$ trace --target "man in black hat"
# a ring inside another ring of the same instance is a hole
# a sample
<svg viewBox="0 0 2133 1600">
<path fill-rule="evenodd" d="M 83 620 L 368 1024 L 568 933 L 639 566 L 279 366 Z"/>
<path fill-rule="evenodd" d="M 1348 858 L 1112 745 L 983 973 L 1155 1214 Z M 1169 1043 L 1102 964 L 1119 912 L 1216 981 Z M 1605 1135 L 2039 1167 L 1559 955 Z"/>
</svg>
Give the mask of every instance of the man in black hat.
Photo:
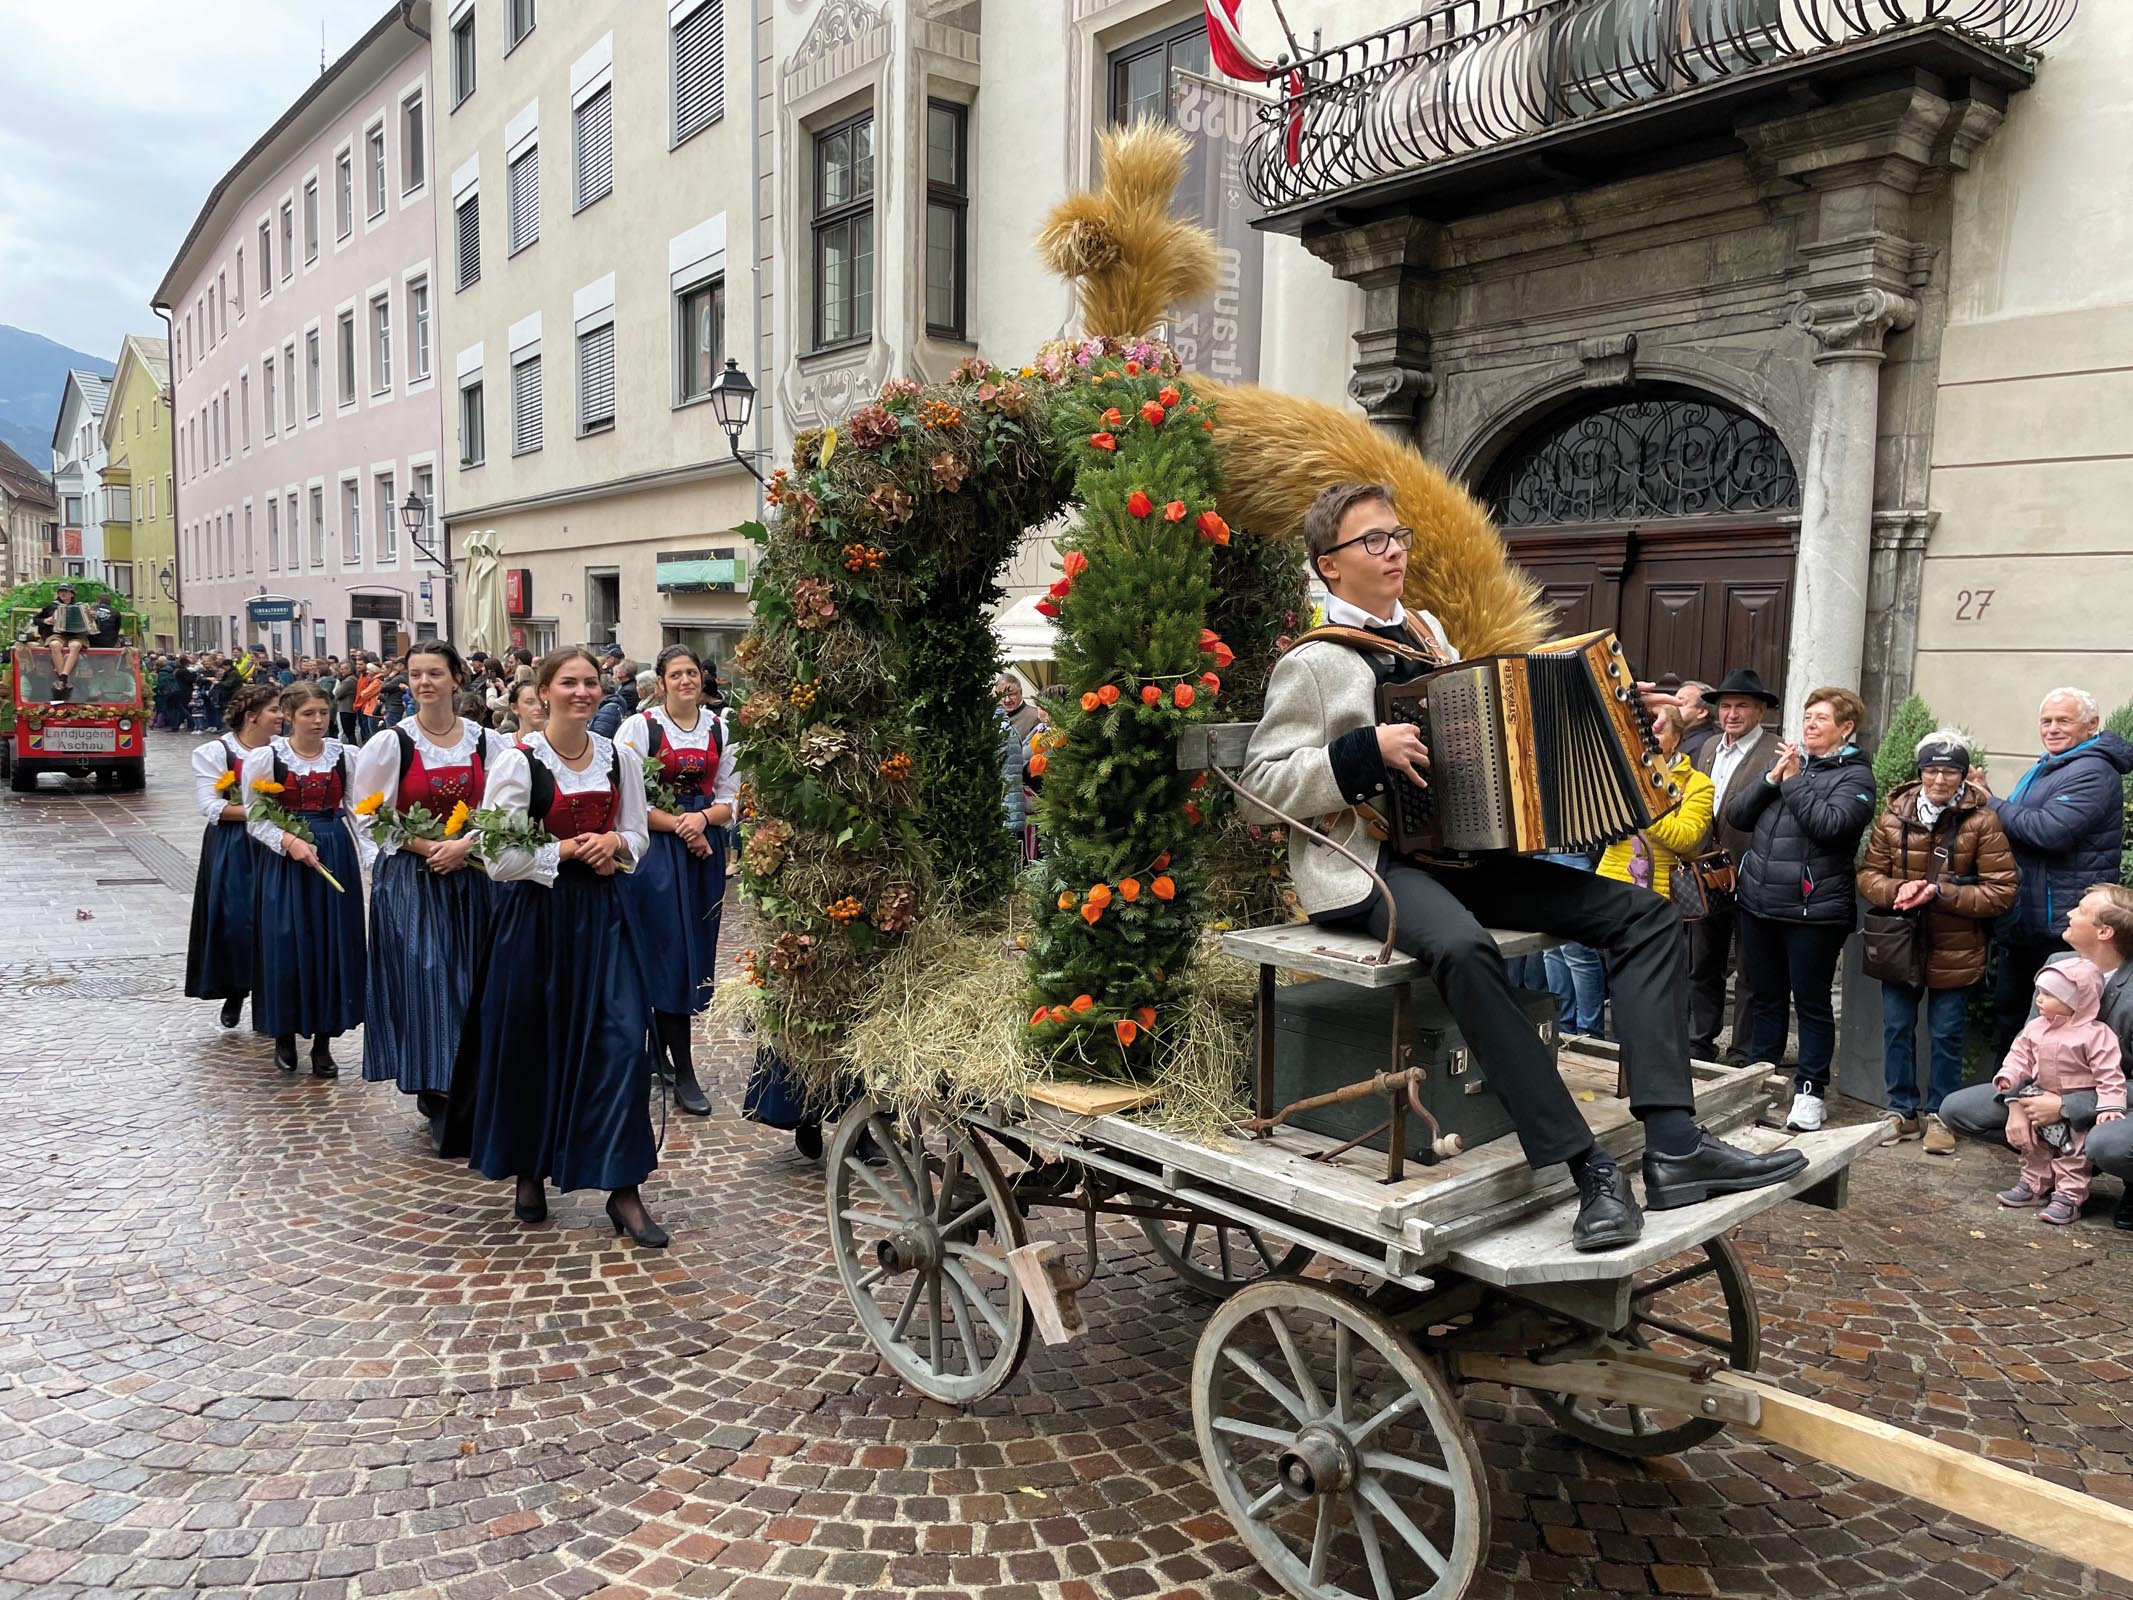
<svg viewBox="0 0 2133 1600">
<path fill-rule="evenodd" d="M 94 629 L 89 606 L 77 602 L 75 587 L 71 581 L 62 580 L 55 587 L 55 598 L 36 613 L 35 624 L 39 636 L 48 642 L 53 673 L 52 694 L 55 700 L 66 697 L 71 689 L 71 675 L 83 652 L 90 643 Z"/>
<path fill-rule="evenodd" d="M 1717 733 L 1693 758 L 1693 765 L 1714 780 L 1715 845 L 1728 851 L 1738 865 L 1753 835 L 1725 823 L 1727 793 L 1759 775 L 1776 748 L 1763 719 L 1780 704 L 1778 695 L 1767 690 L 1752 667 L 1730 671 L 1714 692 Z M 1752 998 L 1739 958 L 1737 913 L 1730 899 L 1722 906 L 1714 899 L 1708 915 L 1690 926 L 1690 1049 L 1697 1059 L 1713 1059 L 1724 1009 L 1728 972 L 1739 968 L 1726 1059 L 1732 1066 L 1746 1065 Z"/>
</svg>

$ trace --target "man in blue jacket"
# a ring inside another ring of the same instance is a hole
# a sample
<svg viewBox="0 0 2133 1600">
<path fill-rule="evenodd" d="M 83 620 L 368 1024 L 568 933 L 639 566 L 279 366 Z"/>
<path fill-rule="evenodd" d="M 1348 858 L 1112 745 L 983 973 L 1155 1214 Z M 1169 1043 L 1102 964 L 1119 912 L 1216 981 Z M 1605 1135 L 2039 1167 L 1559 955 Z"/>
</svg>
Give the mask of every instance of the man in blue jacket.
<svg viewBox="0 0 2133 1600">
<path fill-rule="evenodd" d="M 1996 925 L 1999 971 L 1995 1002 L 1996 1047 L 2002 1057 L 2027 1017 L 2035 976 L 2046 960 L 2064 951 L 2067 919 L 2093 884 L 2119 882 L 2124 825 L 2124 775 L 2133 771 L 2133 744 L 2100 727 L 2100 710 L 2092 694 L 2070 686 L 2049 692 L 2038 711 L 2043 754 L 2003 800 L 1986 791 L 2012 846 L 2021 881 L 2016 906 Z"/>
</svg>

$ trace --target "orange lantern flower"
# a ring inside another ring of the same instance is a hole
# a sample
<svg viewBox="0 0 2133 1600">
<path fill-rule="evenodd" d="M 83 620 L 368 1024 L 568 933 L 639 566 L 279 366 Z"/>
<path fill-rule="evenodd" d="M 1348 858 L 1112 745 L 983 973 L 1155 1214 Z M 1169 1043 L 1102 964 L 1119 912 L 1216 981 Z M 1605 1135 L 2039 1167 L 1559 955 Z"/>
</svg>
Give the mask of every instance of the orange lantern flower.
<svg viewBox="0 0 2133 1600">
<path fill-rule="evenodd" d="M 1173 879 L 1166 874 L 1155 878 L 1150 887 L 1157 899 L 1168 902 L 1174 898 L 1177 889 Z"/>
<path fill-rule="evenodd" d="M 1095 712 L 1102 703 L 1098 694 L 1094 691 L 1084 692 L 1080 698 L 1081 709 L 1085 712 Z"/>
<path fill-rule="evenodd" d="M 1085 992 L 1077 996 L 1071 1003 L 1070 1009 L 1077 1014 L 1085 1013 L 1094 1007 L 1093 997 Z"/>
<path fill-rule="evenodd" d="M 1062 1005 L 1054 1005 L 1050 1011 L 1051 1020 L 1056 1023 L 1063 1023 L 1069 1020 L 1070 1014 L 1066 1006 Z"/>
<path fill-rule="evenodd" d="M 1157 685 L 1147 684 L 1142 687 L 1141 698 L 1144 703 L 1153 706 L 1161 700 L 1161 690 Z"/>
<path fill-rule="evenodd" d="M 1056 619 L 1062 614 L 1056 602 L 1047 599 L 1036 603 L 1033 609 L 1040 614 L 1052 619 Z"/>
<path fill-rule="evenodd" d="M 1213 509 L 1201 513 L 1196 520 L 1196 528 L 1202 538 L 1214 543 L 1225 545 L 1229 542 L 1230 530 L 1225 520 Z"/>
<path fill-rule="evenodd" d="M 1212 694 L 1216 693 L 1220 690 L 1221 684 L 1219 677 L 1211 671 L 1202 673 L 1199 681 L 1207 693 Z"/>
<path fill-rule="evenodd" d="M 1029 771 L 1032 776 L 1041 778 L 1046 772 L 1048 765 L 1048 757 L 1041 753 L 1033 754 L 1027 765 Z"/>
<path fill-rule="evenodd" d="M 1062 566 L 1065 576 L 1069 579 L 1075 578 L 1088 569 L 1089 563 L 1087 556 L 1079 550 L 1067 551 L 1062 560 Z"/>
<path fill-rule="evenodd" d="M 1071 591 L 1072 579 L 1063 576 L 1050 585 L 1048 591 L 1049 598 L 1055 601 L 1062 601 L 1068 597 Z"/>
<path fill-rule="evenodd" d="M 1142 370 L 1141 363 L 1137 360 L 1128 360 L 1125 365 L 1125 370 L 1128 376 L 1139 376 Z"/>
<path fill-rule="evenodd" d="M 1044 1025 L 1050 1018 L 1049 1010 L 1041 1005 L 1036 1008 L 1029 1021 L 1029 1026 L 1034 1028 Z"/>
<path fill-rule="evenodd" d="M 1180 683 L 1173 688 L 1173 700 L 1178 708 L 1183 709 L 1191 707 L 1194 703 L 1195 693 L 1191 685 Z"/>
<path fill-rule="evenodd" d="M 1153 870 L 1160 872 L 1170 864 L 1172 858 L 1170 852 L 1166 851 L 1161 853 L 1153 864 Z"/>
<path fill-rule="evenodd" d="M 1181 398 L 1180 392 L 1173 386 L 1165 385 L 1158 393 L 1157 397 L 1161 404 L 1167 407 L 1173 407 L 1177 406 Z"/>
<path fill-rule="evenodd" d="M 1200 824 L 1202 820 L 1202 814 L 1195 803 L 1188 800 L 1182 808 L 1188 822 L 1194 825 Z"/>
<path fill-rule="evenodd" d="M 1156 1013 L 1153 1007 L 1144 1005 L 1136 1009 L 1135 1015 L 1140 1025 L 1144 1028 L 1153 1028 L 1156 1023 Z"/>
<path fill-rule="evenodd" d="M 1088 442 L 1097 449 L 1109 452 L 1116 452 L 1116 438 L 1109 432 L 1098 432 L 1091 435 Z"/>
<path fill-rule="evenodd" d="M 1133 877 L 1128 877 L 1121 880 L 1118 893 L 1129 903 L 1136 902 L 1140 893 L 1141 885 L 1138 879 Z"/>
<path fill-rule="evenodd" d="M 1080 914 L 1084 922 L 1092 926 L 1101 918 L 1103 910 L 1102 906 L 1091 903 L 1085 903 L 1081 908 Z"/>
<path fill-rule="evenodd" d="M 1101 906 L 1108 905 L 1113 897 L 1113 891 L 1107 883 L 1098 882 L 1089 889 L 1087 896 L 1088 901 Z"/>
<path fill-rule="evenodd" d="M 1062 891 L 1057 898 L 1056 905 L 1059 910 L 1066 911 L 1075 909 L 1078 902 L 1076 896 L 1070 891 Z"/>
<path fill-rule="evenodd" d="M 1096 692 L 1102 705 L 1108 707 L 1115 704 L 1122 695 L 1117 685 L 1108 683 L 1101 686 Z"/>
<path fill-rule="evenodd" d="M 1118 428 L 1122 423 L 1122 416 L 1118 408 L 1114 406 L 1106 409 L 1102 415 L 1101 419 L 1107 428 Z"/>
<path fill-rule="evenodd" d="M 1167 522 L 1176 523 L 1183 521 L 1187 514 L 1187 508 L 1184 502 L 1180 500 L 1174 500 L 1166 504 L 1164 511 L 1164 518 Z"/>
<path fill-rule="evenodd" d="M 1156 401 L 1151 400 L 1143 403 L 1139 410 L 1140 417 L 1151 426 L 1160 426 L 1166 417 L 1167 413 L 1164 407 Z"/>
<path fill-rule="evenodd" d="M 1132 516 L 1144 519 L 1151 515 L 1155 505 L 1149 496 L 1139 489 L 1135 489 L 1129 495 L 1127 502 L 1127 509 Z"/>
<path fill-rule="evenodd" d="M 1137 1037 L 1139 1030 L 1138 1025 L 1131 1019 L 1119 1019 L 1114 1025 L 1115 1034 L 1121 1047 L 1130 1047 Z"/>
</svg>

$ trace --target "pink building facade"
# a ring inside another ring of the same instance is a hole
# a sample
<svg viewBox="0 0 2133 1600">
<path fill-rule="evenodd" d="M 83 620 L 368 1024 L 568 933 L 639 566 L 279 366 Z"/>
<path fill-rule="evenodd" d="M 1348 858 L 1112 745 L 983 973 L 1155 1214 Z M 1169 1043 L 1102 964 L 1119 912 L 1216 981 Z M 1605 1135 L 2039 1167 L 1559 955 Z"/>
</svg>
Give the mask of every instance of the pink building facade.
<svg viewBox="0 0 2133 1600">
<path fill-rule="evenodd" d="M 394 7 L 296 101 L 212 191 L 152 302 L 171 327 L 177 534 L 183 640 L 187 647 L 238 650 L 258 642 L 275 655 L 391 654 L 410 640 L 449 633 L 449 567 L 433 536 L 434 512 L 411 534 L 404 511 L 411 492 L 433 508 L 440 464 L 432 116 L 427 3 Z"/>
</svg>

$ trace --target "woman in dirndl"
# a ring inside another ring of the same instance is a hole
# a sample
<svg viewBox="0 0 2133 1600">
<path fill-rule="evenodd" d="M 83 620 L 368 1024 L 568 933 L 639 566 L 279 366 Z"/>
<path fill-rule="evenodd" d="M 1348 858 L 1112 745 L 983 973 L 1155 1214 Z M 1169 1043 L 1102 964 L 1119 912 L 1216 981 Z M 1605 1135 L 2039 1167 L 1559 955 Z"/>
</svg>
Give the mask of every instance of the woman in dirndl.
<svg viewBox="0 0 2133 1600">
<path fill-rule="evenodd" d="M 660 1048 L 680 1109 L 706 1116 L 711 1108 L 692 1066 L 691 1021 L 710 1005 L 716 972 L 719 926 L 726 881 L 726 829 L 736 810 L 738 775 L 724 720 L 701 702 L 703 676 L 700 660 L 688 646 L 677 644 L 662 650 L 657 663 L 659 702 L 623 720 L 615 742 L 641 765 L 655 762 L 662 803 L 648 803 L 649 842 L 644 858 L 620 886 L 623 907 L 635 939 Z M 655 775 L 647 769 L 648 790 Z"/>
<path fill-rule="evenodd" d="M 446 839 L 407 838 L 392 830 L 375 846 L 362 1070 L 366 1081 L 396 1083 L 403 1094 L 412 1094 L 441 1149 L 443 1118 L 458 1048 L 490 937 L 495 909 L 495 888 L 471 855 L 474 838 L 462 819 Z M 451 824 L 456 808 L 483 809 L 488 770 L 509 745 L 456 712 L 453 701 L 467 673 L 457 649 L 445 640 L 427 640 L 412 646 L 406 670 L 417 713 L 366 741 L 354 764 L 358 812 L 373 816 L 420 806 L 440 825 Z"/>
<path fill-rule="evenodd" d="M 225 1029 L 237 1027 L 252 980 L 255 853 L 245 827 L 246 792 L 241 781 L 246 759 L 267 746 L 282 727 L 278 688 L 268 683 L 246 684 L 232 696 L 226 708 L 229 731 L 196 747 L 192 757 L 198 809 L 207 821 L 195 880 L 184 992 L 190 998 L 221 999 L 220 1023 Z"/>
<path fill-rule="evenodd" d="M 327 735 L 333 719 L 332 700 L 313 682 L 299 682 L 283 693 L 280 706 L 289 731 L 246 758 L 242 781 L 246 796 L 268 795 L 312 836 L 308 841 L 271 820 L 255 819 L 246 826 L 260 848 L 256 861 L 253 1030 L 273 1036 L 276 1065 L 285 1072 L 297 1071 L 296 1034 L 311 1038 L 310 1069 L 315 1078 L 338 1077 L 329 1042 L 364 1020 L 365 934 L 359 852 L 352 826 L 353 750 Z"/>
<path fill-rule="evenodd" d="M 546 1220 L 546 1182 L 564 1189 L 606 1188 L 608 1220 L 642 1246 L 664 1248 L 669 1238 L 645 1209 L 639 1186 L 658 1163 L 648 1096 L 654 1071 L 650 1008 L 618 893 L 617 870 L 644 859 L 647 844 L 642 764 L 588 727 L 602 695 L 599 663 L 582 645 L 551 651 L 535 674 L 548 714 L 547 728 L 499 754 L 488 775 L 488 808 L 540 826 L 553 840 L 534 849 L 484 846 L 485 866 L 502 887 L 491 946 L 472 1021 L 465 1031 L 452 1090 L 454 1127 L 464 1118 L 471 1166 L 489 1178 L 515 1178 L 514 1216 L 529 1225 Z"/>
</svg>

